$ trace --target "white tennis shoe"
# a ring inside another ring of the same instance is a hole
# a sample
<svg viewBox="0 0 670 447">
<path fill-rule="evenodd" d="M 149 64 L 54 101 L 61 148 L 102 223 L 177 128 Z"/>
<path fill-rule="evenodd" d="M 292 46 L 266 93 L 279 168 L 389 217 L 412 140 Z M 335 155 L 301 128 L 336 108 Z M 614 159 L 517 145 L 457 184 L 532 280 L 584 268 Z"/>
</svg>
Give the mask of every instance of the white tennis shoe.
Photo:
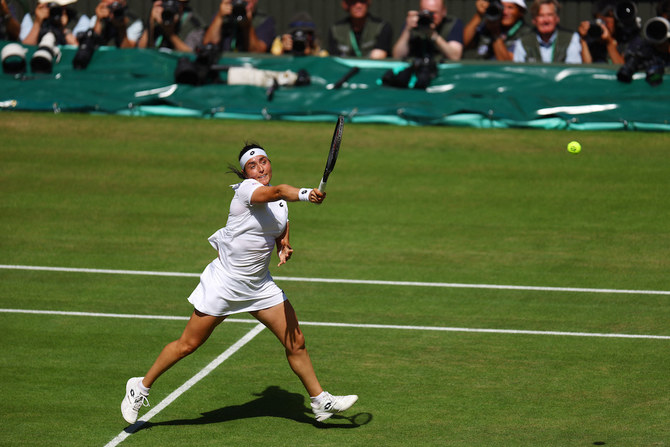
<svg viewBox="0 0 670 447">
<path fill-rule="evenodd" d="M 355 404 L 358 399 L 358 395 L 336 396 L 332 396 L 329 392 L 324 392 L 324 394 L 318 403 L 311 402 L 312 410 L 316 417 L 317 421 L 321 422 L 331 417 L 333 414 L 345 411 Z"/>
<path fill-rule="evenodd" d="M 128 380 L 126 387 L 126 394 L 121 404 L 121 409 L 123 417 L 129 424 L 134 424 L 137 420 L 139 411 L 142 406 L 149 406 L 148 395 L 141 392 L 139 385 L 140 381 L 144 378 L 140 377 L 136 377 Z"/>
</svg>

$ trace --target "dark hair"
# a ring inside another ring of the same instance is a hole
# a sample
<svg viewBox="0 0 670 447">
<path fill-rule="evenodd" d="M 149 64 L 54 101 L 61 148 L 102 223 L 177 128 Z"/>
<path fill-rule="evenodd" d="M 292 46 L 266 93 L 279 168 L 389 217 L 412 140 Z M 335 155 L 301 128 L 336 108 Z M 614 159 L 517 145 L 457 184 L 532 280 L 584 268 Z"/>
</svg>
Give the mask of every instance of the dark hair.
<svg viewBox="0 0 670 447">
<path fill-rule="evenodd" d="M 545 4 L 554 5 L 556 14 L 560 16 L 561 5 L 558 0 L 534 0 L 530 8 L 531 14 L 534 19 L 539 13 L 539 10 L 541 6 Z"/>
<path fill-rule="evenodd" d="M 592 8 L 592 17 L 596 17 L 597 15 L 606 16 L 614 11 L 617 1 L 615 0 L 600 0 L 593 3 Z"/>
<path fill-rule="evenodd" d="M 252 149 L 265 149 L 260 145 L 252 141 L 246 141 L 244 146 L 240 152 L 238 156 L 238 162 L 242 157 L 245 153 Z M 229 163 L 227 173 L 231 173 L 236 175 L 243 180 L 248 178 L 246 174 L 243 169 L 239 168 L 235 165 Z"/>
</svg>

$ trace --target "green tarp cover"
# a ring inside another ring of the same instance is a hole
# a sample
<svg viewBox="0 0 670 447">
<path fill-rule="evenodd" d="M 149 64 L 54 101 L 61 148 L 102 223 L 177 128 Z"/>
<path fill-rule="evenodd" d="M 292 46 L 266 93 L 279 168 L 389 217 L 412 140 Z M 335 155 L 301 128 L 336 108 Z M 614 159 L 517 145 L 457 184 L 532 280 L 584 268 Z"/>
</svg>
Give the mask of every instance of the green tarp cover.
<svg viewBox="0 0 670 447">
<path fill-rule="evenodd" d="M 160 52 L 155 50 L 102 48 L 96 51 L 86 70 L 74 70 L 71 63 L 77 49 L 64 46 L 61 59 L 51 74 L 33 74 L 29 68 L 23 76 L 0 74 L 0 110 L 32 110 L 141 115 L 169 115 L 225 118 L 296 120 L 333 120 L 334 115 L 345 114 L 350 121 L 412 125 L 453 125 L 483 127 L 522 127 L 568 129 L 599 129 L 670 130 L 670 78 L 655 88 L 646 83 L 644 73 L 639 73 L 630 85 L 617 82 L 615 66 L 535 65 L 506 63 L 452 63 L 439 65 L 439 75 L 426 90 L 394 88 L 381 85 L 380 79 L 388 69 L 398 70 L 406 66 L 404 62 L 312 57 L 224 55 L 218 63 L 237 67 L 246 64 L 265 70 L 306 70 L 311 78 L 310 86 L 280 87 L 269 100 L 265 88 L 247 85 L 227 85 L 225 72 L 220 73 L 221 83 L 198 86 L 176 84 L 174 74 L 178 59 L 185 54 Z M 339 89 L 328 88 L 356 65 L 361 70 Z M 35 47 L 28 47 L 27 66 Z"/>
</svg>

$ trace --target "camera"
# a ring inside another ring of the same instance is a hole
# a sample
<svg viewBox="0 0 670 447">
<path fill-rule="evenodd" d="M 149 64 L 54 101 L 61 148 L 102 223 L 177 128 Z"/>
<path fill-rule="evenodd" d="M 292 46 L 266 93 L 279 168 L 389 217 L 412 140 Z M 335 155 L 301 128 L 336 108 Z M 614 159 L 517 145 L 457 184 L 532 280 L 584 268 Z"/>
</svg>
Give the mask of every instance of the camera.
<svg viewBox="0 0 670 447">
<path fill-rule="evenodd" d="M 25 56 L 28 50 L 28 49 L 17 43 L 9 43 L 2 49 L 1 54 L 3 72 L 9 74 L 22 74 L 26 72 L 26 63 Z"/>
<path fill-rule="evenodd" d="M 247 20 L 247 4 L 246 0 L 233 0 L 232 5 L 232 16 L 235 22 L 241 22 Z"/>
<path fill-rule="evenodd" d="M 646 22 L 642 33 L 644 38 L 649 42 L 655 44 L 661 44 L 670 39 L 670 22 L 663 17 L 655 17 L 650 19 Z"/>
<path fill-rule="evenodd" d="M 419 12 L 418 16 L 417 29 L 426 29 L 430 28 L 433 23 L 434 19 L 434 13 L 428 10 L 423 10 Z"/>
<path fill-rule="evenodd" d="M 307 48 L 311 46 L 312 37 L 309 32 L 299 29 L 291 32 L 291 36 L 293 44 L 292 50 L 294 54 L 303 54 Z"/>
<path fill-rule="evenodd" d="M 484 14 L 484 21 L 491 22 L 496 22 L 501 20 L 502 18 L 504 8 L 500 0 L 491 0 Z"/>
<path fill-rule="evenodd" d="M 162 21 L 164 26 L 171 26 L 174 22 L 176 17 L 179 13 L 179 0 L 163 0 L 162 2 L 163 10 L 161 16 Z"/>
<path fill-rule="evenodd" d="M 607 62 L 609 58 L 607 47 L 603 39 L 603 34 L 604 32 L 602 26 L 605 22 L 603 20 L 598 18 L 589 22 L 589 27 L 584 38 L 593 59 L 593 62 Z"/>
<path fill-rule="evenodd" d="M 123 4 L 124 3 L 117 1 L 115 1 L 109 5 L 108 8 L 112 14 L 114 20 L 115 19 L 119 19 L 124 17 L 126 12 L 127 6 Z"/>
<path fill-rule="evenodd" d="M 597 41 L 601 39 L 603 33 L 602 26 L 604 23 L 602 19 L 596 19 L 591 21 L 590 21 L 588 30 L 587 31 L 587 41 Z"/>
<path fill-rule="evenodd" d="M 617 73 L 617 79 L 621 82 L 628 83 L 632 82 L 633 76 L 637 71 L 644 71 L 646 75 L 646 81 L 652 86 L 656 86 L 662 84 L 665 68 L 667 54 L 656 48 L 656 45 L 666 42 L 670 37 L 670 22 L 661 17 L 656 17 L 647 21 L 643 29 L 643 38 L 638 38 L 631 42 L 624 55 L 624 63 Z"/>
<path fill-rule="evenodd" d="M 637 8 L 634 2 L 625 0 L 618 3 L 614 10 L 614 15 L 617 21 L 621 23 L 626 30 L 635 29 L 639 30 L 641 26 L 641 19 L 637 15 Z"/>
<path fill-rule="evenodd" d="M 215 82 L 219 79 L 219 72 L 226 68 L 219 67 L 215 65 L 219 58 L 220 54 L 216 46 L 212 44 L 198 46 L 195 51 L 196 55 L 194 62 L 187 57 L 183 57 L 178 60 L 175 72 L 175 82 L 179 84 L 187 84 L 197 86 Z"/>
<path fill-rule="evenodd" d="M 432 25 L 434 22 L 434 15 L 432 11 L 426 10 L 420 10 L 418 16 L 417 25 L 415 29 L 417 31 L 417 35 L 421 37 L 424 40 L 428 40 L 433 31 Z"/>
<path fill-rule="evenodd" d="M 77 51 L 73 59 L 73 69 L 85 69 L 89 64 L 95 51 L 99 47 L 98 37 L 92 29 L 77 34 L 77 37 L 79 44 Z"/>
<path fill-rule="evenodd" d="M 57 3 L 53 2 L 49 4 L 49 14 L 48 23 L 52 26 L 58 29 L 62 27 L 62 16 L 65 8 Z"/>
<path fill-rule="evenodd" d="M 30 62 L 32 73 L 41 73 L 48 74 L 52 73 L 53 65 L 60 61 L 61 54 L 60 50 L 56 45 L 56 40 L 55 36 L 51 31 L 43 36 L 39 43 L 38 48 L 33 55 Z"/>
</svg>

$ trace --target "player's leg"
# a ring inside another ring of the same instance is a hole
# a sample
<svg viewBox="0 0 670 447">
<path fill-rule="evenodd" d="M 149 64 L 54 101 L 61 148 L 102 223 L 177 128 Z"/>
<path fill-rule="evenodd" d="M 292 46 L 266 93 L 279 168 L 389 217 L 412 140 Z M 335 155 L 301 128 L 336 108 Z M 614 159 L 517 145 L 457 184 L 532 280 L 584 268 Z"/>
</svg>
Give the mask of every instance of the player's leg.
<svg viewBox="0 0 670 447">
<path fill-rule="evenodd" d="M 140 409 L 143 405 L 148 406 L 148 398 L 149 389 L 156 379 L 181 359 L 192 353 L 208 339 L 212 332 L 225 318 L 207 315 L 195 310 L 188 322 L 180 338 L 166 345 L 144 377 L 135 377 L 128 380 L 126 387 L 126 393 L 121 405 L 122 416 L 129 423 L 135 423 Z"/>
<path fill-rule="evenodd" d="M 318 421 L 326 420 L 334 414 L 349 409 L 358 399 L 357 395 L 339 396 L 334 396 L 323 390 L 317 378 L 310 358 L 305 346 L 304 336 L 300 329 L 296 314 L 290 302 L 287 300 L 282 303 L 260 311 L 251 312 L 252 315 L 272 331 L 285 347 L 286 355 L 291 368 L 300 379 L 310 396 L 311 407 Z"/>
<path fill-rule="evenodd" d="M 304 336 L 300 329 L 296 314 L 290 302 L 287 300 L 268 309 L 251 312 L 251 315 L 267 327 L 280 341 L 284 346 L 288 362 L 291 368 L 300 379 L 310 396 L 318 396 L 323 390 L 317 378 L 310 358 L 306 348 Z"/>
<path fill-rule="evenodd" d="M 194 310 L 180 338 L 172 342 L 165 346 L 154 363 L 144 377 L 142 384 L 149 389 L 155 381 L 161 375 L 180 360 L 192 353 L 206 341 L 214 330 L 226 317 L 217 317 L 205 314 L 198 311 Z"/>
</svg>

